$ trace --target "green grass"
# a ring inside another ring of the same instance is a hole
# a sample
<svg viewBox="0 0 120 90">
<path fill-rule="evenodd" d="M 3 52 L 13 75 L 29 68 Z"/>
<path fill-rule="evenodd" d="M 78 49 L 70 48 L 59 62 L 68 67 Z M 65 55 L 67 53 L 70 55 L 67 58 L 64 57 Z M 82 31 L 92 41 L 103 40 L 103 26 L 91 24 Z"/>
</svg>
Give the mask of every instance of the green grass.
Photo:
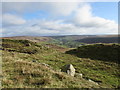
<svg viewBox="0 0 120 90">
<path fill-rule="evenodd" d="M 119 60 L 119 56 L 120 56 L 118 52 L 120 51 L 120 44 L 89 44 L 91 45 L 86 45 L 79 47 L 78 48 L 67 52 L 68 53 L 72 54 L 72 53 L 77 56 L 83 58 L 88 58 L 100 60 L 107 61 L 116 62 L 117 64 Z"/>
<path fill-rule="evenodd" d="M 35 88 L 45 88 L 50 87 L 48 88 L 63 87 L 69 88 L 72 87 L 76 88 L 78 87 L 82 88 L 82 87 L 100 87 L 98 86 L 94 86 L 96 85 L 92 84 L 85 80 L 80 78 L 81 77 L 72 77 L 64 73 L 56 71 L 56 70 L 48 68 L 49 67 L 44 66 L 41 64 L 36 63 L 28 60 L 29 59 L 24 60 L 24 59 L 18 57 L 16 53 L 14 56 L 14 58 L 12 57 L 10 52 L 7 52 L 3 51 L 3 79 L 2 84 L 4 88 Z M 85 84 L 89 84 L 86 86 L 85 85 Z"/>
<path fill-rule="evenodd" d="M 42 44 L 34 43 L 29 41 L 5 40 L 3 41 L 3 45 L 7 44 L 10 47 L 4 46 L 2 48 L 2 62 L 3 74 L 2 87 L 7 88 L 58 88 L 56 87 L 63 88 L 63 87 L 70 88 L 101 88 L 115 88 L 119 86 L 119 81 L 118 83 L 119 78 L 118 76 L 120 75 L 119 70 L 118 64 L 114 62 L 111 62 L 103 60 L 93 60 L 89 58 L 81 58 L 74 55 L 68 54 L 64 53 L 66 52 L 61 52 L 60 48 L 56 46 L 56 48 L 47 46 L 46 43 Z M 67 64 L 73 64 L 76 70 L 76 73 L 75 77 L 72 77 L 66 74 L 67 73 L 60 72 L 61 67 Z M 28 50 L 33 51 L 34 49 L 38 50 L 34 53 L 30 53 L 22 52 L 22 48 L 27 48 Z M 96 85 L 92 83 L 85 79 L 84 78 L 86 78 L 92 79 L 92 80 L 96 81 L 100 81 L 99 85 Z M 39 63 L 45 63 L 49 65 L 51 67 L 47 67 Z M 83 74 L 83 78 L 80 78 L 81 77 L 77 75 L 78 73 L 82 73 Z M 29 42 L 30 46 L 25 46 L 27 42 L 27 45 Z M 9 51 L 10 49 L 15 50 L 13 51 Z M 34 59 L 37 62 L 33 62 Z M 67 50 L 66 47 L 65 50 Z"/>
</svg>

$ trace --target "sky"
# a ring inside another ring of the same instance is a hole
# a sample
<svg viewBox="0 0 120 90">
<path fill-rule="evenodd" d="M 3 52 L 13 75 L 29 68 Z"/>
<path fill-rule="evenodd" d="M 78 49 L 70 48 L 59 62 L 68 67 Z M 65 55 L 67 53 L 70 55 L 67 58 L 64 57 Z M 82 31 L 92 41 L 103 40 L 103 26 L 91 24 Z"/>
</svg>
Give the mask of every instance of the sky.
<svg viewBox="0 0 120 90">
<path fill-rule="evenodd" d="M 43 36 L 62 35 L 93 35 L 112 34 L 118 34 L 118 3 L 116 2 L 2 2 L 2 15 L 0 12 L 0 16 L 2 16 L 2 26 L 0 26 L 0 27 L 2 30 L 2 35 L 3 37 L 16 36 Z"/>
</svg>

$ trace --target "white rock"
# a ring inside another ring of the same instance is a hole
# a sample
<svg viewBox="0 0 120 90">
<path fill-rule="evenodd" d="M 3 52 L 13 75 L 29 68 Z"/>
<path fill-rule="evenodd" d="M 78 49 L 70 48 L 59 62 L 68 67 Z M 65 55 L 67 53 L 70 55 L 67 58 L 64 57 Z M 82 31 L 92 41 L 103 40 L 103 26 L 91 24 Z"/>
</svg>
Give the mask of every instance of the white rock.
<svg viewBox="0 0 120 90">
<path fill-rule="evenodd" d="M 82 79 L 83 74 L 80 73 L 79 75 Z"/>
<path fill-rule="evenodd" d="M 70 64 L 63 66 L 64 67 L 60 70 L 63 72 L 65 72 L 70 75 L 73 76 L 75 75 L 75 69 L 72 64 Z"/>
</svg>

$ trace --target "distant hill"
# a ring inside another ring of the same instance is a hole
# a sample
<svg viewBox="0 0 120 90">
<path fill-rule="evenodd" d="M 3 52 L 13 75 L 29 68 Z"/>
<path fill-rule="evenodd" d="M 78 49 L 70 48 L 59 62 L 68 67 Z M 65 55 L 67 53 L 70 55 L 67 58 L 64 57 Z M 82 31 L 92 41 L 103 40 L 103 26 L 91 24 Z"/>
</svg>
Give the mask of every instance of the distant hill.
<svg viewBox="0 0 120 90">
<path fill-rule="evenodd" d="M 53 43 L 58 45 L 62 45 L 70 48 L 75 48 L 84 43 L 81 43 L 75 40 L 78 40 L 90 37 L 96 37 L 96 35 L 65 35 L 63 36 L 51 36 L 49 37 L 53 39 L 48 43 Z"/>
<path fill-rule="evenodd" d="M 88 37 L 90 38 L 86 38 L 77 40 L 76 41 L 83 43 L 89 43 L 87 44 L 94 43 L 118 43 L 119 42 L 119 38 L 117 37 Z"/>
<path fill-rule="evenodd" d="M 99 37 L 103 38 L 101 37 L 105 38 L 110 37 L 108 38 L 113 37 L 118 37 L 120 35 L 65 35 L 61 36 L 47 36 L 53 38 L 54 39 L 58 39 L 71 40 L 78 40 L 88 38 L 93 38 Z"/>
<path fill-rule="evenodd" d="M 45 42 L 53 44 L 60 45 L 71 48 L 75 48 L 82 45 L 86 44 L 99 43 L 117 43 L 119 42 L 118 35 L 64 35 L 62 36 L 46 36 L 42 37 L 30 36 L 21 36 L 7 37 L 3 37 L 3 39 L 7 39 L 22 40 L 28 40 L 34 42 Z"/>
<path fill-rule="evenodd" d="M 50 36 L 50 38 L 53 38 L 52 43 L 54 43 L 60 45 L 66 46 L 71 48 L 75 48 L 82 45 L 86 44 L 99 43 L 118 43 L 119 41 L 118 42 L 119 38 L 118 40 L 118 35 L 66 35 L 64 36 Z"/>
<path fill-rule="evenodd" d="M 90 37 L 96 37 L 96 35 L 66 35 L 62 36 L 49 36 L 54 39 L 65 40 L 73 40 L 71 41 L 75 40 L 82 39 Z"/>
<path fill-rule="evenodd" d="M 53 38 L 47 37 L 41 37 L 29 36 L 16 36 L 12 37 L 6 37 L 0 38 L 1 39 L 8 39 L 21 40 L 28 40 L 34 42 L 43 42 L 51 40 Z"/>
</svg>

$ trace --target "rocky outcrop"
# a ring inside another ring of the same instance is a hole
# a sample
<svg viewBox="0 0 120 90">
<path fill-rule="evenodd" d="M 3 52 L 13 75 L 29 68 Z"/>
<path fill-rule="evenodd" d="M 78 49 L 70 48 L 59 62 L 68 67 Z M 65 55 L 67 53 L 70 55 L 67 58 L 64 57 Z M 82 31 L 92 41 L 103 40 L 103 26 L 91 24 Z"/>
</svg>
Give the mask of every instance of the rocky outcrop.
<svg viewBox="0 0 120 90">
<path fill-rule="evenodd" d="M 71 76 L 74 76 L 75 74 L 75 69 L 72 64 L 68 64 L 68 65 L 63 66 L 61 70 L 63 72 L 65 72 Z"/>
</svg>

